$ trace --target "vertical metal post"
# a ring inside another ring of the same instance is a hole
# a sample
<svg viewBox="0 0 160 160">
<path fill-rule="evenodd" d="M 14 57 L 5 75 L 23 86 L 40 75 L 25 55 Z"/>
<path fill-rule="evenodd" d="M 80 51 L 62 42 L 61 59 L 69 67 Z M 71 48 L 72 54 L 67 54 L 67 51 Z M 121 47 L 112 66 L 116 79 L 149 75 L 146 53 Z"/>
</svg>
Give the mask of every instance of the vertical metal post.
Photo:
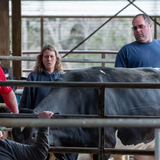
<svg viewBox="0 0 160 160">
<path fill-rule="evenodd" d="M 102 59 L 105 59 L 105 53 L 102 53 Z M 102 63 L 102 67 L 105 67 L 105 63 Z"/>
<path fill-rule="evenodd" d="M 99 155 L 98 156 L 98 160 L 103 160 L 105 159 L 104 146 L 104 127 L 100 127 L 102 128 L 99 128 L 99 139 L 98 148 L 100 151 Z M 105 86 L 101 86 L 99 89 L 99 109 L 98 116 L 102 118 L 104 117 L 104 105 L 105 91 Z"/>
<path fill-rule="evenodd" d="M 157 18 L 155 16 L 154 21 L 155 19 L 154 26 L 154 39 L 157 39 L 157 25 L 156 21 L 157 23 Z"/>
<path fill-rule="evenodd" d="M 44 33 L 43 35 L 44 31 L 43 20 L 45 19 L 41 18 L 41 27 L 40 31 L 41 29 L 40 35 L 41 33 L 40 37 L 41 35 L 41 49 L 43 47 L 44 43 L 44 36 L 43 38 Z"/>
<path fill-rule="evenodd" d="M 160 160 L 160 128 L 156 129 L 155 130 L 155 160 Z"/>
</svg>

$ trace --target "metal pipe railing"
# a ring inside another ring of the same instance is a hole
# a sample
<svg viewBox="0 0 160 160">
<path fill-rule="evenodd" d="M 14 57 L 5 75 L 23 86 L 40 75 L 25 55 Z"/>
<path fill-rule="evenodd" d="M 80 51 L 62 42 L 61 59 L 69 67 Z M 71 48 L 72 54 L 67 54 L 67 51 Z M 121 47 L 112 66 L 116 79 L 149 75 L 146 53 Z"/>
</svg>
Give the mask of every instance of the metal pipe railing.
<svg viewBox="0 0 160 160">
<path fill-rule="evenodd" d="M 74 62 L 83 63 L 113 63 L 116 61 L 113 59 L 81 59 L 65 58 L 61 58 L 61 62 L 71 62 L 76 63 Z M 14 56 L 0 56 L 0 60 L 5 60 L 20 61 L 36 61 L 36 57 L 30 57 Z"/>
<path fill-rule="evenodd" d="M 159 127 L 155 129 L 155 140 L 156 138 L 155 143 L 155 160 L 160 160 L 160 151 L 159 153 L 160 149 L 160 127 Z"/>
<path fill-rule="evenodd" d="M 0 121 L 0 125 L 2 126 L 11 127 L 9 126 L 15 127 L 19 127 L 23 126 L 30 127 L 44 127 L 48 126 L 53 127 L 85 127 L 89 128 L 96 127 L 141 127 L 159 128 L 160 126 L 160 116 L 159 119 L 155 118 L 151 118 L 147 119 L 147 118 L 140 119 L 136 119 L 128 118 L 129 119 L 123 118 L 105 118 L 77 119 L 66 119 L 41 119 L 19 118 L 3 118 L 3 121 Z M 135 150 L 127 149 L 125 150 L 119 149 L 103 148 L 103 153 L 100 152 L 101 150 L 97 148 L 84 148 L 76 147 L 78 148 L 66 147 L 51 147 L 49 151 L 54 151 L 54 153 L 63 153 L 61 152 L 70 153 L 82 153 L 107 154 L 123 154 L 150 155 L 154 155 L 154 151 L 152 150 Z M 154 136 L 157 142 L 156 144 L 155 151 L 156 157 L 158 157 L 156 160 L 159 160 L 159 144 L 157 140 L 160 136 L 160 134 Z M 159 134 L 159 129 L 158 132 Z"/>
<path fill-rule="evenodd" d="M 93 118 L 73 119 L 61 119 L 34 119 L 24 118 L 26 119 L 18 118 L 3 118 L 3 121 L 0 121 L 0 125 L 3 126 L 11 126 L 16 127 L 20 126 L 35 127 L 45 126 L 60 127 L 74 126 L 75 127 L 99 127 L 97 128 L 104 127 L 141 127 L 160 128 L 160 118 L 152 118 L 154 117 L 138 119 L 132 118 L 115 118 L 117 119 L 107 117 L 103 117 L 102 111 L 103 111 L 104 104 L 103 103 L 98 107 L 103 110 L 98 113 L 100 113 L 99 115 L 103 118 Z M 157 89 L 160 88 L 160 83 L 143 83 L 131 82 L 133 83 L 127 82 L 129 83 L 123 82 L 110 82 L 106 83 L 92 82 L 40 82 L 32 82 L 26 81 L 28 82 L 21 81 L 15 82 L 17 81 L 0 81 L 0 86 L 21 86 L 48 87 L 57 87 L 55 88 L 62 87 L 74 87 L 78 88 L 82 87 L 95 88 L 101 88 L 102 95 L 100 97 L 104 98 L 104 94 L 105 88 L 153 88 Z M 103 159 L 103 154 L 107 152 L 105 148 L 101 149 L 102 147 L 98 150 L 102 152 L 101 153 L 100 159 Z M 156 153 L 156 160 L 160 160 L 160 155 Z M 160 134 L 155 134 L 155 139 L 159 138 Z M 160 148 L 160 143 L 157 143 L 157 148 Z M 100 143 L 98 144 L 103 146 L 102 142 L 98 142 Z M 160 150 L 155 149 L 155 152 L 158 152 Z M 100 133 L 102 136 L 104 135 Z"/>
<path fill-rule="evenodd" d="M 150 119 L 152 118 L 147 119 L 147 118 L 142 119 L 128 118 L 115 118 L 117 119 L 111 118 L 90 118 L 76 119 L 75 118 L 73 122 L 73 118 L 51 119 L 46 119 L 40 120 L 42 119 L 18 118 L 3 118 L 3 121 L 0 121 L 0 125 L 2 126 L 11 127 L 9 126 L 18 127 L 24 126 L 29 127 L 43 127 L 47 126 L 58 127 L 70 127 L 68 126 L 75 127 L 85 127 L 89 128 L 100 127 L 135 127 L 139 128 L 143 127 L 156 128 L 160 128 L 160 117 L 159 119 L 155 118 Z"/>
<path fill-rule="evenodd" d="M 80 147 L 67 147 L 67 149 L 66 151 L 66 147 L 59 147 L 51 146 L 49 150 L 50 152 L 59 153 L 87 153 L 100 154 L 100 153 L 98 149 L 99 148 L 82 147 L 84 148 Z M 117 149 L 109 148 L 105 148 L 104 151 L 104 153 L 109 154 L 114 154 L 129 155 L 154 155 L 154 150 L 138 150 L 134 149 L 136 150 L 132 149 Z"/>
<path fill-rule="evenodd" d="M 118 52 L 119 51 L 105 50 L 75 50 L 70 53 L 71 54 L 97 54 L 95 55 L 100 54 L 117 54 Z M 34 51 L 23 51 L 22 54 L 25 55 L 39 54 L 40 52 L 41 51 L 37 51 L 33 50 Z M 65 54 L 69 52 L 69 50 L 58 50 L 59 54 Z M 11 54 L 13 54 L 12 52 Z"/>
<path fill-rule="evenodd" d="M 59 88 L 63 87 L 72 88 L 82 88 L 80 87 L 87 88 L 100 88 L 102 86 L 106 88 L 132 88 L 155 89 L 160 89 L 160 83 L 158 82 L 140 83 L 142 82 L 103 82 L 105 83 L 97 82 L 80 82 L 70 81 L 66 82 L 58 81 L 51 82 L 39 81 L 31 81 L 13 80 L 8 80 L 6 81 L 0 81 L 0 86 L 9 86 L 13 87 L 15 86 L 32 87 L 48 87 Z"/>
</svg>

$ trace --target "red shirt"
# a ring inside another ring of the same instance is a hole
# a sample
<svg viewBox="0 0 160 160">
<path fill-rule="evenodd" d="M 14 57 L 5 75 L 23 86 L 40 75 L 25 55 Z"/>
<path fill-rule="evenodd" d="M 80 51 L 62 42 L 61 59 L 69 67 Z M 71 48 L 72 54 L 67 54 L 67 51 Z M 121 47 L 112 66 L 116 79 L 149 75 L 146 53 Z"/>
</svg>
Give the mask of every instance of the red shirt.
<svg viewBox="0 0 160 160">
<path fill-rule="evenodd" d="M 4 94 L 8 93 L 12 91 L 12 88 L 9 86 L 2 86 L 4 87 L 0 86 L 0 94 Z M 3 70 L 0 66 L 0 81 L 6 81 L 6 78 Z"/>
</svg>

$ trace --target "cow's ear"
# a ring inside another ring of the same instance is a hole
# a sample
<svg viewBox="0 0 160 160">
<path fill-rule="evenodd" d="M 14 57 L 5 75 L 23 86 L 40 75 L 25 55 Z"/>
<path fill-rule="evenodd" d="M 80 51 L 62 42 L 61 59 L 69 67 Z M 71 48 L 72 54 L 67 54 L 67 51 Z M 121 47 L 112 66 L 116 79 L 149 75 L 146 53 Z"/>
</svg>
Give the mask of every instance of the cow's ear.
<svg viewBox="0 0 160 160">
<path fill-rule="evenodd" d="M 13 129 L 12 127 L 12 132 L 13 140 L 19 142 L 19 139 L 23 138 L 22 137 L 21 128 L 19 127 L 14 127 Z"/>
<path fill-rule="evenodd" d="M 30 109 L 26 108 L 21 108 L 23 109 L 19 109 L 19 113 L 34 113 L 34 111 Z"/>
</svg>

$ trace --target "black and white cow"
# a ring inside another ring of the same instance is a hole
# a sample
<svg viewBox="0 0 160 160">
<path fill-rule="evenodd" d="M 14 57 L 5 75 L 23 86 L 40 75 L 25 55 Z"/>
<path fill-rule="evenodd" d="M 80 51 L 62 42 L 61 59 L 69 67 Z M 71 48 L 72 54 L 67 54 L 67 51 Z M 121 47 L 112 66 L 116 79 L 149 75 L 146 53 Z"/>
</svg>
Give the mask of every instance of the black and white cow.
<svg viewBox="0 0 160 160">
<path fill-rule="evenodd" d="M 125 89 L 105 88 L 105 115 L 127 115 L 160 116 L 160 89 Z M 41 112 L 45 110 L 49 110 L 55 113 L 64 114 L 78 114 L 93 115 L 98 114 L 98 108 L 99 98 L 98 100 L 99 91 L 98 89 L 88 88 L 69 88 L 53 88 L 46 98 L 43 99 L 40 103 L 34 110 L 34 112 Z M 94 67 L 80 70 L 73 70 L 63 75 L 58 81 L 98 82 L 160 82 L 160 73 L 156 69 L 148 68 L 131 69 L 119 68 Z M 64 127 L 63 127 L 62 128 L 50 129 L 50 141 L 51 145 L 57 146 L 86 147 L 98 147 L 98 128 Z M 142 142 L 146 143 L 151 141 L 154 137 L 154 130 L 147 128 L 140 129 L 140 128 L 111 128 L 105 128 L 105 148 L 114 148 L 116 143 L 115 136 L 115 131 L 118 129 L 118 136 L 121 140 L 124 145 L 135 144 Z M 34 137 L 35 129 L 31 128 L 26 128 L 19 134 L 15 128 L 13 131 L 13 135 L 15 139 L 21 139 L 21 143 L 22 142 L 30 140 Z M 62 157 L 69 160 L 74 160 L 77 158 L 77 154 L 55 154 L 59 159 L 63 159 Z M 106 159 L 108 159 L 110 155 L 106 155 Z M 97 159 L 96 154 L 93 159 Z"/>
</svg>

